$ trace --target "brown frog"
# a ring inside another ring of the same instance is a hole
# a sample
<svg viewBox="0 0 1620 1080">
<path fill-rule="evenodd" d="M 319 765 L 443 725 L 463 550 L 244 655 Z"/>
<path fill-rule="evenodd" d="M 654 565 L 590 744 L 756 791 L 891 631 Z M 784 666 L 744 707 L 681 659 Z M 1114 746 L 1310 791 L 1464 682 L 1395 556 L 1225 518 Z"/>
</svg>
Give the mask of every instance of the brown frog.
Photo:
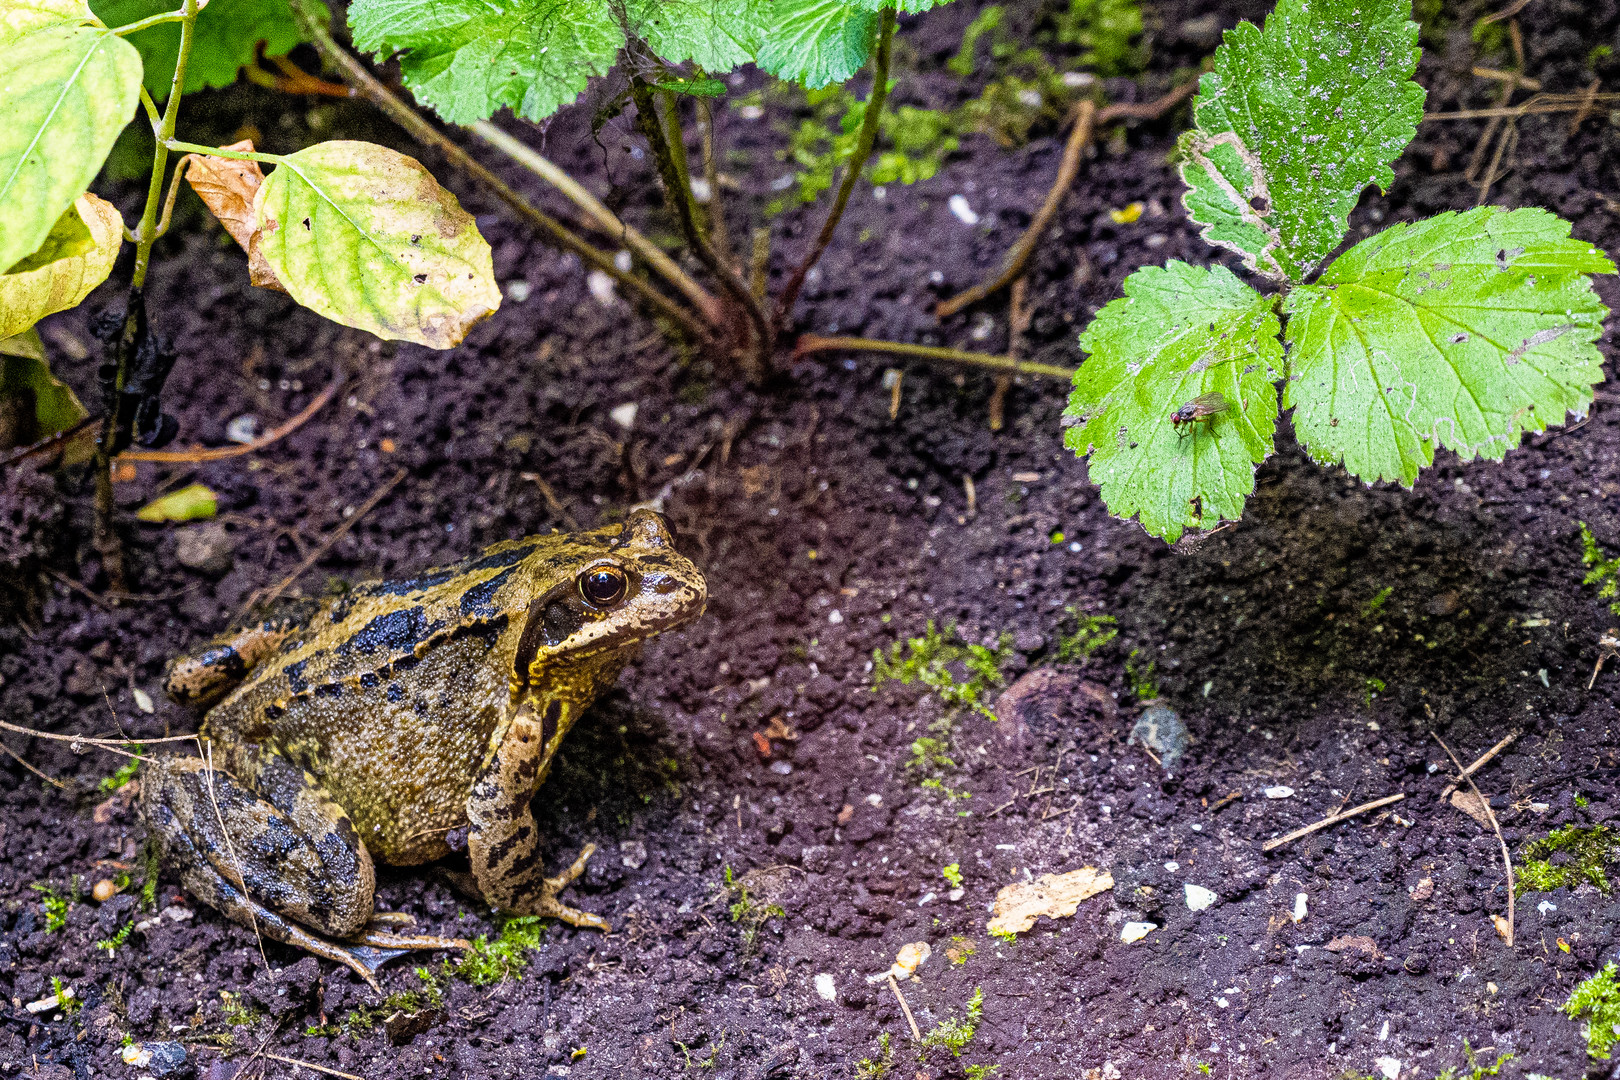
<svg viewBox="0 0 1620 1080">
<path fill-rule="evenodd" d="M 346 964 L 374 985 L 375 967 L 404 950 L 466 944 L 438 937 L 394 934 L 381 927 L 402 920 L 373 914 L 374 860 L 395 866 L 427 863 L 464 844 L 472 868 L 468 885 L 496 910 L 554 916 L 578 926 L 609 929 L 605 920 L 561 903 L 557 893 L 582 872 L 594 844 L 556 878 L 542 874 L 539 832 L 530 807 L 564 736 L 583 710 L 612 683 L 643 639 L 696 618 L 705 607 L 706 585 L 696 566 L 677 552 L 662 517 L 638 510 L 621 526 L 499 543 L 461 563 L 405 580 L 365 584 L 334 600 L 292 602 L 260 622 L 228 632 L 170 667 L 167 689 L 176 700 L 210 707 L 202 726 L 203 756 L 153 761 L 143 781 L 142 809 L 155 838 L 193 893 L 261 934 Z"/>
</svg>

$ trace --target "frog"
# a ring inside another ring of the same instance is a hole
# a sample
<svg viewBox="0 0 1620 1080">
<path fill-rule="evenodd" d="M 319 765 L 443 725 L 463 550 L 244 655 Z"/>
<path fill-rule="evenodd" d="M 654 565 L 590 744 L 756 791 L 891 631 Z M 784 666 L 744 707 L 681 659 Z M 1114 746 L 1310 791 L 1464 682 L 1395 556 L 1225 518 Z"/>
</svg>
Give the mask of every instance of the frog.
<svg viewBox="0 0 1620 1080">
<path fill-rule="evenodd" d="M 706 582 L 660 514 L 636 509 L 618 525 L 500 542 L 460 562 L 401 580 L 368 582 L 331 598 L 290 600 L 169 663 L 164 688 L 175 701 L 204 710 L 195 754 L 149 761 L 141 787 L 141 811 L 159 854 L 193 895 L 261 935 L 343 964 L 376 988 L 379 965 L 410 950 L 466 947 L 463 940 L 399 932 L 409 916 L 374 911 L 376 865 L 416 867 L 464 850 L 471 871 L 450 872 L 454 881 L 500 913 L 554 917 L 580 928 L 612 929 L 602 917 L 564 904 L 558 894 L 581 875 L 596 845 L 588 844 L 561 874 L 545 876 L 533 804 L 565 736 L 584 710 L 611 685 L 647 638 L 697 619 L 707 606 Z"/>
</svg>

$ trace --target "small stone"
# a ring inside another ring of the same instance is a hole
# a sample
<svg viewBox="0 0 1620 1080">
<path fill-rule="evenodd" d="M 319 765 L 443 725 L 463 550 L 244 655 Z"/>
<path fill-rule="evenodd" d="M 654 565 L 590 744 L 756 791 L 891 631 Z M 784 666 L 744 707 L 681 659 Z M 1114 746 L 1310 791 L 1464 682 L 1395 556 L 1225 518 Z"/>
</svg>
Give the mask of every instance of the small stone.
<svg viewBox="0 0 1620 1080">
<path fill-rule="evenodd" d="M 1292 921 L 1297 924 L 1302 922 L 1307 918 L 1308 912 L 1308 897 L 1306 893 L 1300 892 L 1296 896 L 1292 914 Z"/>
<path fill-rule="evenodd" d="M 1391 1057 L 1380 1057 L 1375 1060 L 1375 1064 L 1381 1074 L 1388 1080 L 1398 1080 L 1401 1068 L 1401 1063 L 1398 1059 Z"/>
<path fill-rule="evenodd" d="M 227 423 L 225 434 L 226 438 L 230 441 L 240 444 L 251 444 L 258 438 L 260 431 L 260 422 L 256 416 L 248 414 L 236 417 Z"/>
<path fill-rule="evenodd" d="M 221 577 L 233 566 L 236 542 L 223 525 L 216 521 L 179 530 L 175 550 L 176 558 L 183 566 L 211 577 Z"/>
<path fill-rule="evenodd" d="M 133 699 L 138 709 L 145 713 L 150 714 L 155 713 L 155 705 L 150 695 L 144 690 L 138 687 L 132 689 Z"/>
<path fill-rule="evenodd" d="M 836 1000 L 836 988 L 833 974 L 823 972 L 815 975 L 813 982 L 817 995 L 825 1001 L 832 1002 Z"/>
<path fill-rule="evenodd" d="M 965 196 L 959 194 L 951 195 L 948 201 L 948 206 L 952 214 L 965 225 L 972 226 L 976 225 L 980 219 L 978 214 L 972 209 Z"/>
<path fill-rule="evenodd" d="M 631 869 L 639 869 L 645 862 L 647 858 L 647 852 L 646 845 L 640 840 L 626 840 L 619 843 L 622 865 Z"/>
<path fill-rule="evenodd" d="M 957 902 L 961 901 L 965 894 L 965 889 L 961 887 L 957 887 L 950 890 L 947 895 L 947 899 L 952 902 Z"/>
<path fill-rule="evenodd" d="M 615 407 L 611 410 L 609 414 L 613 421 L 621 427 L 628 430 L 634 425 L 638 412 L 638 404 L 634 402 L 628 402 Z"/>
<path fill-rule="evenodd" d="M 587 274 L 587 287 L 592 296 L 603 306 L 611 306 L 617 301 L 614 279 L 602 270 L 594 269 Z"/>
<path fill-rule="evenodd" d="M 184 1046 L 180 1042 L 163 1041 L 145 1043 L 143 1048 L 151 1052 L 151 1057 L 146 1067 L 154 1077 L 163 1077 L 180 1073 L 187 1065 L 187 1053 Z"/>
<path fill-rule="evenodd" d="M 785 776 L 790 775 L 793 771 L 792 766 L 788 761 L 778 760 L 771 763 L 769 769 L 774 773 Z"/>
<path fill-rule="evenodd" d="M 92 890 L 92 897 L 98 903 L 104 903 L 112 899 L 119 891 L 115 883 L 110 879 L 101 879 L 96 882 Z"/>
<path fill-rule="evenodd" d="M 1295 794 L 1295 790 L 1289 786 L 1283 785 L 1278 785 L 1266 788 L 1262 791 L 1266 798 L 1277 800 L 1289 798 Z"/>
<path fill-rule="evenodd" d="M 1218 898 L 1216 893 L 1204 887 L 1188 883 L 1184 885 L 1185 902 L 1188 908 L 1195 912 L 1204 910 L 1213 905 Z"/>
<path fill-rule="evenodd" d="M 1538 913 L 1545 915 L 1557 910 L 1556 904 L 1547 900 L 1543 900 L 1537 906 Z"/>
<path fill-rule="evenodd" d="M 1173 772 L 1188 748 L 1190 737 L 1185 725 L 1174 710 L 1162 705 L 1155 705 L 1147 708 L 1133 725 L 1129 737 L 1130 743 L 1140 743 L 1159 757 L 1161 765 L 1166 772 Z"/>
<path fill-rule="evenodd" d="M 1123 927 L 1121 933 L 1121 941 L 1128 944 L 1138 941 L 1144 938 L 1150 933 L 1158 928 L 1157 924 L 1149 922 L 1127 922 Z"/>
</svg>

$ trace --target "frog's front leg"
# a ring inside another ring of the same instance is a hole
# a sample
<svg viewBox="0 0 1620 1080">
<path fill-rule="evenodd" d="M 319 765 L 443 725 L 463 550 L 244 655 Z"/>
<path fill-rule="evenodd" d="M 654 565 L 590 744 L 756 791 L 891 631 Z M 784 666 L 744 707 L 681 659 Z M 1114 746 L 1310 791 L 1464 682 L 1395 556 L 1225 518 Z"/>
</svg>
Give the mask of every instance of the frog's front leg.
<svg viewBox="0 0 1620 1080">
<path fill-rule="evenodd" d="M 541 861 L 539 830 L 529 805 L 545 766 L 546 742 L 543 721 L 525 707 L 510 723 L 491 758 L 476 779 L 469 798 L 467 847 L 473 875 L 484 898 L 494 909 L 558 918 L 573 925 L 608 931 L 612 926 L 599 916 L 562 904 L 556 895 L 580 875 L 595 846 L 587 844 L 570 868 L 555 877 L 545 878 Z"/>
<path fill-rule="evenodd" d="M 169 665 L 165 680 L 165 690 L 176 703 L 206 708 L 219 700 L 258 665 L 273 655 L 290 636 L 307 626 L 318 610 L 318 602 L 305 599 L 280 600 L 271 611 L 252 621 L 233 626 L 190 653 L 176 657 Z"/>
<path fill-rule="evenodd" d="M 329 798 L 312 777 L 280 755 L 250 748 L 231 754 L 230 769 L 212 767 L 199 757 L 152 760 L 142 778 L 142 811 L 166 861 L 180 869 L 185 888 L 237 922 L 265 936 L 345 964 L 376 988 L 375 970 L 383 962 L 409 948 L 440 948 L 467 943 L 429 937 L 405 937 L 370 929 L 375 878 L 372 860 L 344 811 Z"/>
</svg>

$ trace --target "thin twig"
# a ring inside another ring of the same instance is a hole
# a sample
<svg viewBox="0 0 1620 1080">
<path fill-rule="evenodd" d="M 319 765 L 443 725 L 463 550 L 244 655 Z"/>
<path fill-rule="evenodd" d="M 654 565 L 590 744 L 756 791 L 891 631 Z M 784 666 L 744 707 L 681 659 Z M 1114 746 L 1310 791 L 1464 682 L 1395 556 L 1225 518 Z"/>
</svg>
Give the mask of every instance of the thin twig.
<svg viewBox="0 0 1620 1080">
<path fill-rule="evenodd" d="M 700 99 L 698 107 L 703 115 L 700 127 L 701 147 L 703 158 L 704 179 L 708 189 L 708 222 L 711 240 L 718 254 L 724 259 L 730 260 L 733 255 L 720 190 L 720 182 L 716 152 L 713 111 L 711 102 L 706 99 Z"/>
<path fill-rule="evenodd" d="M 65 742 L 79 746 L 89 746 L 141 760 L 143 756 L 127 752 L 121 748 L 130 745 L 147 745 L 191 741 L 196 741 L 198 736 L 194 734 L 174 736 L 132 739 L 109 739 L 79 735 L 69 735 L 43 731 L 0 721 L 0 729 L 46 740 Z"/>
<path fill-rule="evenodd" d="M 1515 16 L 1527 6 L 1530 0 L 1515 0 L 1508 7 L 1500 11 L 1484 17 L 1479 21 L 1482 26 Z"/>
<path fill-rule="evenodd" d="M 295 431 L 324 407 L 333 397 L 345 380 L 340 372 L 307 406 L 296 415 L 252 442 L 235 446 L 206 448 L 198 447 L 187 450 L 169 451 L 145 450 L 125 450 L 117 455 L 117 460 L 175 463 L 196 463 L 222 460 L 256 452 L 271 445 Z"/>
<path fill-rule="evenodd" d="M 680 268 L 674 260 L 633 227 L 625 223 L 587 189 L 555 164 L 516 138 L 487 121 L 478 121 L 469 126 L 470 131 L 554 187 L 578 207 L 597 227 L 620 243 L 681 292 L 712 323 L 719 325 L 724 317 L 720 301 Z"/>
<path fill-rule="evenodd" d="M 1586 92 L 1578 94 L 1536 94 L 1519 105 L 1424 114 L 1423 121 L 1462 121 L 1503 117 L 1516 117 L 1578 111 L 1584 103 L 1589 108 L 1620 102 L 1620 93 L 1593 94 L 1589 100 Z"/>
<path fill-rule="evenodd" d="M 794 305 L 810 271 L 824 254 L 845 211 L 854 187 L 874 148 L 888 91 L 892 39 L 896 23 L 896 12 L 894 6 L 886 6 L 881 13 L 877 44 L 874 54 L 872 87 L 864 108 L 862 125 L 856 145 L 848 162 L 832 206 L 810 251 L 791 274 L 778 299 L 773 316 L 773 324 L 778 332 L 787 325 Z"/>
<path fill-rule="evenodd" d="M 1468 766 L 1457 779 L 1447 784 L 1436 801 L 1445 802 L 1461 781 L 1471 776 L 1509 745 L 1519 736 L 1520 732 L 1516 730 L 1507 735 Z"/>
<path fill-rule="evenodd" d="M 408 473 L 408 469 L 400 468 L 389 480 L 380 485 L 356 511 L 335 528 L 320 545 L 308 554 L 294 570 L 261 597 L 258 593 L 252 594 L 242 607 L 240 614 L 244 614 L 256 604 L 269 604 L 295 583 L 298 578 L 318 561 L 399 483 Z"/>
<path fill-rule="evenodd" d="M 1430 734 L 1452 760 L 1459 771 L 1459 778 L 1466 780 L 1478 803 L 1483 809 L 1499 842 L 1507 883 L 1507 930 L 1505 941 L 1509 948 L 1513 948 L 1516 899 L 1514 874 L 1508 847 L 1495 815 L 1488 801 L 1482 794 L 1474 781 L 1450 747 L 1431 729 Z"/>
<path fill-rule="evenodd" d="M 907 1002 L 901 992 L 897 981 L 891 971 L 888 977 L 888 982 L 908 1022 L 915 1041 L 921 1044 L 922 1035 Z"/>
<path fill-rule="evenodd" d="M 270 1053 L 266 1053 L 262 1056 L 268 1059 L 295 1066 L 309 1069 L 313 1071 L 347 1080 L 364 1080 L 361 1077 L 324 1066 L 301 1060 Z"/>
<path fill-rule="evenodd" d="M 1043 234 L 1058 211 L 1079 170 L 1084 150 L 1098 127 L 1122 119 L 1157 119 L 1196 91 L 1198 83 L 1196 79 L 1151 102 L 1131 105 L 1110 105 L 1099 112 L 1091 100 L 1082 101 L 1076 106 L 1074 122 L 1061 159 L 1056 179 L 1035 217 L 1004 258 L 1003 270 L 993 279 L 979 284 L 941 302 L 935 309 L 936 316 L 943 319 L 1011 284 L 1023 276 Z"/>
<path fill-rule="evenodd" d="M 928 346 L 844 336 L 823 336 L 807 332 L 799 338 L 794 349 L 794 360 L 815 352 L 847 350 L 885 353 L 973 365 L 994 370 L 1071 380 L 1076 369 L 995 355 L 944 347 Z"/>
<path fill-rule="evenodd" d="M 544 213 L 433 126 L 372 75 L 365 66 L 338 45 L 325 26 L 303 0 L 292 0 L 290 8 L 302 34 L 317 50 L 324 62 L 337 69 L 347 83 L 418 141 L 434 148 L 454 167 L 472 177 L 532 225 L 555 246 L 575 254 L 595 268 L 609 275 L 684 329 L 694 340 L 706 340 L 712 333 L 697 317 L 638 277 L 619 269 L 612 256 L 585 242 L 560 221 Z"/>
<path fill-rule="evenodd" d="M 1368 811 L 1403 800 L 1407 796 L 1402 792 L 1365 803 L 1347 810 L 1336 813 L 1309 825 L 1302 827 L 1280 837 L 1262 843 L 1262 852 L 1268 852 L 1323 829 Z"/>
<path fill-rule="evenodd" d="M 0 748 L 17 763 L 40 779 L 62 790 L 66 790 L 67 786 L 64 782 L 50 776 L 28 762 L 19 755 L 3 742 L 0 742 Z"/>
<path fill-rule="evenodd" d="M 203 771 L 210 803 L 213 807 L 227 851 L 237 873 L 236 885 L 243 895 L 244 900 L 248 900 L 248 888 L 243 870 L 217 800 L 214 777 L 216 772 L 213 760 L 213 750 L 211 741 L 204 745 L 199 738 L 199 747 L 205 766 Z M 263 938 L 252 903 L 246 903 L 251 925 L 256 937 L 262 961 L 266 970 L 270 968 Z"/>
</svg>

